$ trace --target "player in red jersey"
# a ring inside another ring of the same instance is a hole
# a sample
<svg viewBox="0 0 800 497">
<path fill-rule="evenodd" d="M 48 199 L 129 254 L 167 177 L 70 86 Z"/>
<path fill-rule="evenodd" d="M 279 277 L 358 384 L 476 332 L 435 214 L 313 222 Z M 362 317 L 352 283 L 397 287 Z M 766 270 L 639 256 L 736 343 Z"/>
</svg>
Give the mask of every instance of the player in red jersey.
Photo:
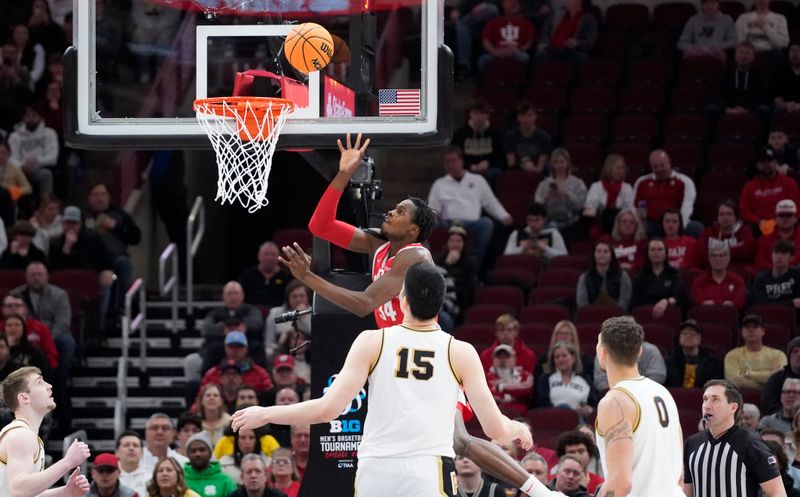
<svg viewBox="0 0 800 497">
<path fill-rule="evenodd" d="M 430 252 L 420 244 L 425 241 L 432 230 L 436 220 L 435 214 L 424 201 L 411 197 L 401 202 L 387 214 L 381 228 L 382 238 L 335 219 L 339 199 L 361 162 L 370 139 L 362 142 L 360 133 L 353 145 L 348 134 L 346 147 L 338 140 L 341 155 L 339 172 L 324 193 L 309 223 L 309 228 L 314 235 L 349 250 L 372 255 L 372 283 L 363 291 L 353 291 L 335 285 L 310 272 L 310 259 L 296 242 L 292 247 L 283 247 L 284 256 L 279 260 L 287 265 L 295 277 L 328 300 L 362 317 L 374 311 L 376 323 L 382 328 L 402 323 L 403 317 L 398 298 L 408 268 L 420 262 L 433 264 Z M 463 421 L 473 417 L 467 402 L 459 402 L 458 408 L 462 416 L 457 415 L 454 434 L 454 449 L 456 454 L 470 458 L 484 471 L 516 486 L 529 493 L 537 480 L 522 469 L 515 461 L 496 445 L 468 434 Z"/>
</svg>

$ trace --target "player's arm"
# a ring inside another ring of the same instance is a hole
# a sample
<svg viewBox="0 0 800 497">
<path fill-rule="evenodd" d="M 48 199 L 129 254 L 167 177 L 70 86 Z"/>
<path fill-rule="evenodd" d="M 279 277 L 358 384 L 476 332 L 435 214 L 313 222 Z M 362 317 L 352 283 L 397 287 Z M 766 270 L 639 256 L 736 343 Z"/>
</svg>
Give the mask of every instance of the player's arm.
<svg viewBox="0 0 800 497">
<path fill-rule="evenodd" d="M 450 358 L 453 369 L 457 377 L 461 379 L 465 393 L 483 429 L 487 436 L 503 443 L 513 443 L 516 438 L 520 440 L 523 449 L 528 450 L 533 446 L 530 431 L 526 425 L 512 420 L 501 413 L 488 387 L 481 362 L 477 353 L 472 345 L 456 340 L 452 340 L 450 350 Z"/>
<path fill-rule="evenodd" d="M 413 265 L 422 262 L 431 263 L 426 251 L 422 249 L 408 249 L 398 253 L 393 262 L 392 270 L 387 272 L 371 284 L 363 291 L 354 291 L 337 286 L 329 282 L 310 271 L 310 259 L 303 251 L 296 242 L 293 247 L 283 247 L 284 257 L 279 259 L 291 270 L 294 277 L 316 292 L 335 304 L 361 317 L 368 315 L 377 308 L 398 295 L 402 287 L 406 270 Z"/>
<path fill-rule="evenodd" d="M 367 139 L 361 144 L 361 136 L 359 132 L 354 147 L 351 143 L 350 133 L 347 137 L 347 148 L 342 144 L 341 140 L 336 140 L 341 154 L 339 171 L 322 196 L 309 222 L 308 226 L 311 233 L 320 238 L 352 251 L 363 253 L 371 253 L 383 242 L 377 238 L 347 223 L 336 220 L 336 213 L 339 201 L 351 178 L 361 163 L 366 149 L 371 140 Z"/>
<path fill-rule="evenodd" d="M 335 419 L 348 406 L 366 382 L 371 367 L 377 360 L 381 344 L 382 334 L 373 330 L 368 330 L 360 334 L 353 343 L 342 368 L 330 388 L 322 397 L 292 405 L 282 406 L 260 407 L 256 406 L 236 411 L 232 417 L 231 424 L 234 431 L 244 428 L 255 429 L 270 423 L 287 425 L 323 423 Z"/>
<path fill-rule="evenodd" d="M 630 492 L 632 484 L 633 452 L 634 448 L 633 439 L 633 423 L 636 418 L 636 406 L 632 399 L 622 392 L 611 389 L 598 405 L 597 422 L 598 433 L 604 437 L 606 448 L 605 460 L 607 464 L 607 473 L 600 497 L 624 497 Z"/>
<path fill-rule="evenodd" d="M 39 448 L 36 436 L 32 431 L 20 428 L 8 431 L 4 438 L 7 448 L 7 474 L 10 497 L 24 497 L 37 496 L 46 491 L 66 473 L 86 460 L 89 454 L 87 445 L 77 441 L 69 448 L 66 456 L 49 467 L 39 472 L 32 471 L 32 463 L 38 454 Z M 61 489 L 52 489 L 48 495 Z"/>
<path fill-rule="evenodd" d="M 691 483 L 683 483 L 682 486 L 684 494 L 687 497 L 693 497 L 693 484 Z"/>
<path fill-rule="evenodd" d="M 781 477 L 779 476 L 759 484 L 762 490 L 764 497 L 787 497 L 786 489 L 785 488 Z"/>
</svg>

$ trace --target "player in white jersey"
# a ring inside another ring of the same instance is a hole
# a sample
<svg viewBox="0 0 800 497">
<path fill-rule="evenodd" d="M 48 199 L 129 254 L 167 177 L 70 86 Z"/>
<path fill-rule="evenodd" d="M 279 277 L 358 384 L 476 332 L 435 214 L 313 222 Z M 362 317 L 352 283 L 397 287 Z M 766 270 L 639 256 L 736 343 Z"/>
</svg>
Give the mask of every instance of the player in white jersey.
<svg viewBox="0 0 800 497">
<path fill-rule="evenodd" d="M 85 476 L 80 473 L 80 466 L 90 455 L 88 447 L 85 443 L 76 441 L 71 445 L 63 459 L 44 470 L 44 446 L 37 434 L 44 416 L 56 408 L 52 395 L 52 386 L 45 382 L 39 369 L 34 367 L 23 367 L 12 372 L 1 384 L 3 399 L 8 407 L 15 414 L 15 419 L 0 432 L 0 497 L 81 497 L 89 491 L 89 484 Z M 70 470 L 73 470 L 66 485 L 51 489 L 51 486 Z"/>
<path fill-rule="evenodd" d="M 677 407 L 670 393 L 661 385 L 639 374 L 637 363 L 644 337 L 643 328 L 631 317 L 610 318 L 602 324 L 597 346 L 597 355 L 600 366 L 608 375 L 610 389 L 598 406 L 596 425 L 597 442 L 606 479 L 597 495 L 601 497 L 683 497 L 682 482 L 683 447 L 681 427 Z"/>
<path fill-rule="evenodd" d="M 440 329 L 435 319 L 444 300 L 445 284 L 437 269 L 429 264 L 416 264 L 406 272 L 400 298 L 404 319 L 401 325 L 361 333 L 353 343 L 341 371 L 324 397 L 289 406 L 253 407 L 238 411 L 232 417 L 232 429 L 255 428 L 270 423 L 286 424 L 325 423 L 339 416 L 368 380 L 370 384 L 369 405 L 359 452 L 359 462 L 356 478 L 356 494 L 360 497 L 430 497 L 454 494 L 455 473 L 443 474 L 443 467 L 453 464 L 453 426 L 460 383 L 464 388 L 473 409 L 487 435 L 504 443 L 511 443 L 518 438 L 526 451 L 533 445 L 528 427 L 502 415 L 488 388 L 478 354 L 471 345 L 454 339 Z"/>
</svg>

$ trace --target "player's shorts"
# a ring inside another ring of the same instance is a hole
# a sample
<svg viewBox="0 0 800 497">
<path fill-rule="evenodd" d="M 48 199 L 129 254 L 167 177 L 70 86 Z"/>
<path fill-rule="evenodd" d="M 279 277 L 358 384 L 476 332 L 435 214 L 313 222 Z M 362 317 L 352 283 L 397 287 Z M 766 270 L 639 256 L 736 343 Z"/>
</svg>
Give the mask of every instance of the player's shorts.
<svg viewBox="0 0 800 497">
<path fill-rule="evenodd" d="M 355 497 L 455 497 L 457 488 L 455 467 L 453 459 L 449 457 L 427 456 L 412 456 L 414 457 L 379 458 L 375 457 L 359 458 L 355 482 Z"/>
</svg>

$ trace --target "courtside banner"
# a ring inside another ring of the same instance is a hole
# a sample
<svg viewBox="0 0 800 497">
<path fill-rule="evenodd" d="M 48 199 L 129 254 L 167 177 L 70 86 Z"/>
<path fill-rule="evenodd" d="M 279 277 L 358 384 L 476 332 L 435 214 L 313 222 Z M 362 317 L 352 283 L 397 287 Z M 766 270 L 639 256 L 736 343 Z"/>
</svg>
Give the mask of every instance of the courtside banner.
<svg viewBox="0 0 800 497">
<path fill-rule="evenodd" d="M 298 497 L 340 496 L 353 494 L 358 447 L 361 439 L 368 400 L 368 388 L 360 391 L 336 419 L 328 423 L 312 425 L 309 460 Z M 376 325 L 373 316 L 360 318 L 315 294 L 312 319 L 311 363 L 312 367 L 311 388 L 311 398 L 320 398 L 330 386 L 343 365 L 352 342 L 362 330 L 376 330 Z M 322 276 L 328 281 L 338 286 L 362 292 L 371 282 L 369 274 L 336 272 Z"/>
</svg>

